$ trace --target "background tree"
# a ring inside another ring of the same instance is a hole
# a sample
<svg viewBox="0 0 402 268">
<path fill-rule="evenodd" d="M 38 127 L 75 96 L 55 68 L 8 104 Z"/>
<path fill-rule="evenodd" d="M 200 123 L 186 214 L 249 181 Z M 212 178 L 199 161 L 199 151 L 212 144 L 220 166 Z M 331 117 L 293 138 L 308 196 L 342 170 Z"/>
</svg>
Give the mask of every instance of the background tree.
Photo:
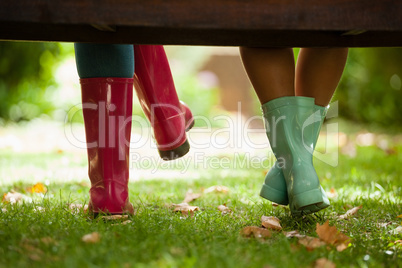
<svg viewBox="0 0 402 268">
<path fill-rule="evenodd" d="M 382 126 L 400 126 L 402 123 L 402 86 L 401 82 L 402 74 L 402 49 L 398 48 L 362 48 L 358 49 L 351 49 L 348 60 L 342 80 L 336 92 L 334 100 L 339 100 L 339 112 L 341 116 L 357 122 L 368 123 L 373 123 Z"/>
<path fill-rule="evenodd" d="M 55 90 L 56 84 L 53 74 L 56 66 L 60 59 L 60 47 L 58 43 L 35 43 L 13 42 L 0 42 L 0 98 L 1 102 L 0 109 L 0 117 L 7 121 L 10 120 L 18 122 L 24 120 L 29 120 L 44 114 L 48 114 L 52 112 L 55 106 L 47 97 L 51 91 Z"/>
</svg>

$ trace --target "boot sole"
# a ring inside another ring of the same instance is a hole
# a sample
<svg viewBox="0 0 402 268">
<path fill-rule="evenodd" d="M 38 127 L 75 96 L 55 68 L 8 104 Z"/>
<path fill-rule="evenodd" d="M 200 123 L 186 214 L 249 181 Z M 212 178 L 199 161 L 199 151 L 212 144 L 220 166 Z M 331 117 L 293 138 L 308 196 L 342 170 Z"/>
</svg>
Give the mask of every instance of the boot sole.
<svg viewBox="0 0 402 268">
<path fill-rule="evenodd" d="M 316 204 L 301 208 L 303 209 L 301 210 L 295 210 L 297 211 L 291 210 L 291 212 L 292 216 L 297 217 L 299 217 L 317 212 L 326 208 L 330 205 L 329 204 L 324 202 L 320 204 Z"/>
<path fill-rule="evenodd" d="M 168 161 L 170 160 L 174 160 L 183 156 L 189 152 L 190 146 L 187 139 L 186 139 L 184 143 L 178 147 L 174 149 L 165 151 L 159 150 L 159 154 L 162 160 Z"/>
<path fill-rule="evenodd" d="M 287 193 L 277 190 L 269 186 L 264 183 L 261 189 L 260 194 L 261 197 L 275 203 L 282 205 L 288 205 L 289 203 L 288 199 L 283 197 L 286 196 L 287 198 Z M 310 214 L 321 210 L 326 208 L 331 204 L 326 196 L 324 189 L 321 186 L 320 189 L 322 197 L 322 202 L 315 204 L 302 207 L 301 210 L 295 211 L 291 213 L 294 214 L 303 214 L 300 212 L 304 211 L 304 214 Z M 312 212 L 307 212 L 310 211 Z"/>
<path fill-rule="evenodd" d="M 328 199 L 325 194 L 324 190 L 322 189 L 323 198 L 323 202 L 318 204 L 311 205 L 306 207 L 303 207 L 302 210 L 295 211 L 291 211 L 294 216 L 300 216 L 309 214 L 317 212 L 326 208 L 330 206 L 330 203 Z"/>
<path fill-rule="evenodd" d="M 158 150 L 161 158 L 166 161 L 174 160 L 179 158 L 183 156 L 189 152 L 190 146 L 187 139 L 186 140 L 183 144 L 176 148 L 175 149 L 166 151 Z M 185 131 L 187 132 L 192 129 L 195 124 L 195 120 L 192 120 L 190 124 L 186 127 Z"/>
</svg>

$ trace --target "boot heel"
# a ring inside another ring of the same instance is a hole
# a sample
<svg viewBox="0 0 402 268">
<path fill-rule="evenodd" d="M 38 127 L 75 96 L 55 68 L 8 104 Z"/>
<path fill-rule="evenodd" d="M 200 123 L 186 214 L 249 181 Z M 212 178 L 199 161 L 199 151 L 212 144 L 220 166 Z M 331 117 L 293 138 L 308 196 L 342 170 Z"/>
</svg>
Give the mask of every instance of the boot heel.
<svg viewBox="0 0 402 268">
<path fill-rule="evenodd" d="M 293 196 L 293 207 L 297 210 L 303 210 L 303 208 L 309 206 L 323 203 L 323 199 L 321 189 L 319 188 L 320 189 L 316 189 L 304 192 Z"/>
<path fill-rule="evenodd" d="M 195 120 L 193 118 L 188 124 L 186 121 L 187 125 L 185 131 L 187 132 L 193 128 L 195 124 Z"/>
<path fill-rule="evenodd" d="M 166 161 L 173 160 L 177 159 L 183 156 L 189 152 L 190 146 L 187 139 L 186 139 L 184 143 L 178 147 L 173 149 L 164 151 L 165 150 L 158 150 L 161 159 Z"/>
<path fill-rule="evenodd" d="M 289 202 L 287 197 L 287 193 L 285 192 L 279 191 L 269 186 L 264 183 L 260 192 L 260 196 L 272 202 L 274 202 L 281 205 L 288 205 Z"/>
</svg>

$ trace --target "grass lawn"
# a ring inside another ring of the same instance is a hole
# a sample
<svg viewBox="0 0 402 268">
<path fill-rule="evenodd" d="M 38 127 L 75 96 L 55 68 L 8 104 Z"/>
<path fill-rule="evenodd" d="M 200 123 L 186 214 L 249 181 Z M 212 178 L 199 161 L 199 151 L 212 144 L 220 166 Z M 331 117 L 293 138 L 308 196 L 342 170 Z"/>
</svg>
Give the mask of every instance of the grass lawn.
<svg viewBox="0 0 402 268">
<path fill-rule="evenodd" d="M 316 160 L 316 167 L 324 189 L 330 193 L 331 206 L 323 211 L 303 218 L 292 218 L 288 209 L 281 206 L 275 206 L 258 196 L 267 169 L 238 167 L 218 168 L 191 168 L 183 173 L 179 166 L 158 168 L 151 178 L 140 174 L 149 174 L 152 167 L 137 167 L 130 172 L 135 178 L 130 183 L 130 198 L 136 209 L 136 213 L 125 225 L 118 221 L 91 220 L 81 211 L 74 213 L 68 208 L 70 203 L 85 204 L 88 200 L 89 182 L 86 177 L 86 155 L 62 151 L 40 154 L 0 151 L 0 193 L 5 194 L 13 190 L 23 194 L 26 201 L 15 204 L 2 202 L 0 216 L 0 267 L 232 267 L 320 267 L 319 259 L 324 258 L 339 267 L 397 267 L 402 265 L 402 233 L 393 233 L 402 221 L 398 216 L 402 214 L 401 204 L 402 184 L 402 143 L 391 142 L 388 149 L 380 148 L 376 145 L 358 146 L 352 139 L 352 153 L 339 154 L 339 164 L 335 168 Z M 352 239 L 346 250 L 339 251 L 332 245 L 311 248 L 301 244 L 299 238 L 286 237 L 285 232 L 297 230 L 302 234 L 317 238 L 316 223 L 323 224 L 327 221 Z M 247 226 L 261 226 L 262 215 L 279 217 L 283 231 L 273 231 L 270 238 L 247 238 L 240 235 L 240 231 Z M 188 191 L 204 194 L 190 204 L 200 208 L 191 217 L 176 212 L 168 205 L 181 203 Z M 97 231 L 100 236 L 99 240 L 92 243 L 82 241 L 83 236 Z M 358 213 L 343 220 L 337 218 L 348 210 L 363 205 Z M 47 193 L 31 193 L 32 186 L 42 182 L 47 188 Z M 205 193 L 205 189 L 218 185 L 226 186 L 229 191 Z M 230 209 L 231 213 L 223 214 L 216 207 L 224 204 Z"/>
</svg>

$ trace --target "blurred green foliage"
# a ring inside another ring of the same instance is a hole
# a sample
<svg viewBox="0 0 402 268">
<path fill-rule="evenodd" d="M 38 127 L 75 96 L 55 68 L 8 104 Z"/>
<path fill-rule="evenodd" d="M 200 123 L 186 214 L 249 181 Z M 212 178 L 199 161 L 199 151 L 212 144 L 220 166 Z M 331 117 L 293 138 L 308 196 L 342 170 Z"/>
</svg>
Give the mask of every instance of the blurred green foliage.
<svg viewBox="0 0 402 268">
<path fill-rule="evenodd" d="M 54 101 L 58 86 L 54 77 L 58 65 L 65 59 L 74 55 L 72 44 L 45 43 L 0 42 L 0 99 L 2 103 L 0 107 L 0 120 L 20 122 L 18 121 L 29 120 L 44 114 L 52 115 L 53 112 L 63 110 L 69 115 L 75 114 L 76 119 L 70 118 L 70 122 L 75 121 L 82 122 L 82 114 L 74 112 L 77 107 L 67 113 L 72 106 L 67 107 L 66 103 L 80 103 L 79 96 L 71 100 L 63 100 L 62 103 Z M 333 101 L 339 100 L 339 115 L 355 122 L 375 124 L 381 126 L 402 126 L 402 48 L 351 48 L 343 76 L 335 95 Z M 223 112 L 218 105 L 219 95 L 219 88 L 207 88 L 201 84 L 197 76 L 199 69 L 208 58 L 209 54 L 208 49 L 204 47 L 197 47 L 167 46 L 166 49 L 172 69 L 179 97 L 191 107 L 194 115 L 201 115 L 210 118 Z M 134 114 L 144 116 L 137 102 L 134 108 Z M 294 49 L 297 58 L 298 49 Z"/>
<path fill-rule="evenodd" d="M 339 100 L 339 112 L 340 116 L 353 121 L 364 123 L 368 123 L 386 127 L 402 125 L 402 86 L 401 82 L 402 76 L 402 48 L 354 48 L 351 49 L 343 76 L 335 95 L 334 100 Z"/>
<path fill-rule="evenodd" d="M 17 122 L 25 120 L 30 120 L 43 114 L 49 114 L 54 110 L 55 106 L 50 100 L 49 96 L 56 87 L 56 83 L 54 79 L 53 74 L 55 68 L 60 59 L 60 47 L 58 43 L 35 43 L 13 42 L 0 42 L 0 100 L 2 100 L 0 107 L 0 117 L 7 121 L 9 120 Z"/>
</svg>

